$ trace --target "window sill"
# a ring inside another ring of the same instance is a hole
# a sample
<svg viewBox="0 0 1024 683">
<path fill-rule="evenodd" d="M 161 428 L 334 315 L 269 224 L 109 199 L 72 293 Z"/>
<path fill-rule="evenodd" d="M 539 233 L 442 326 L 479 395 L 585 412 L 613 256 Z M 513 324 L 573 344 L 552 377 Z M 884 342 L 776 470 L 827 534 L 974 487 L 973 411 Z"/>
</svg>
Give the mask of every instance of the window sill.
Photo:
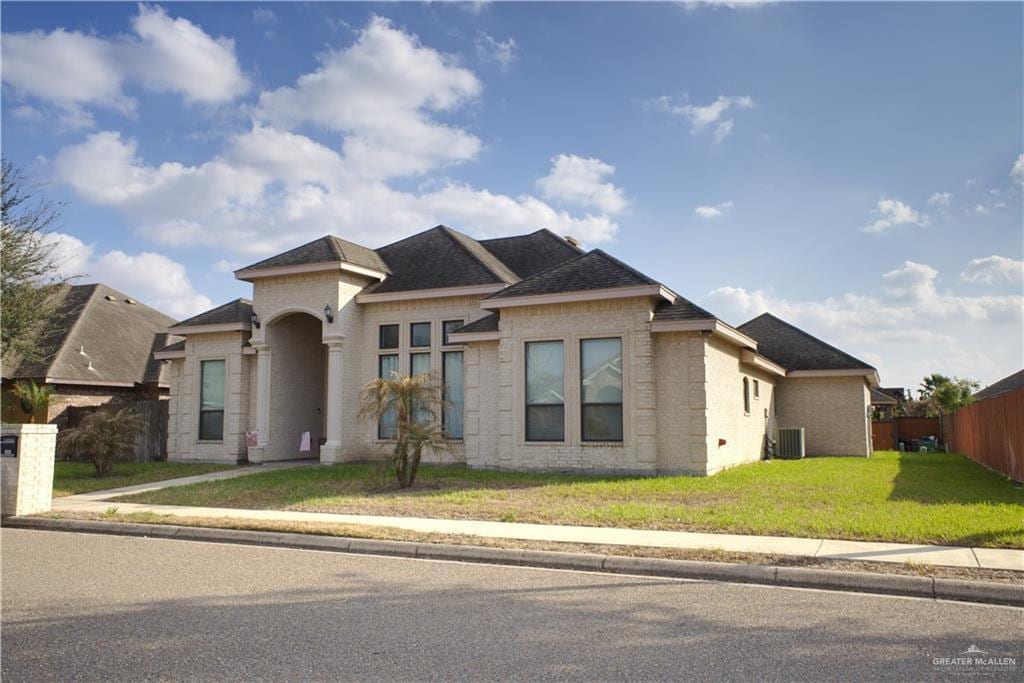
<svg viewBox="0 0 1024 683">
<path fill-rule="evenodd" d="M 585 447 L 624 447 L 624 441 L 581 441 L 580 446 Z"/>
<path fill-rule="evenodd" d="M 224 444 L 224 439 L 218 440 L 209 440 L 199 439 L 195 442 L 198 444 Z"/>
</svg>

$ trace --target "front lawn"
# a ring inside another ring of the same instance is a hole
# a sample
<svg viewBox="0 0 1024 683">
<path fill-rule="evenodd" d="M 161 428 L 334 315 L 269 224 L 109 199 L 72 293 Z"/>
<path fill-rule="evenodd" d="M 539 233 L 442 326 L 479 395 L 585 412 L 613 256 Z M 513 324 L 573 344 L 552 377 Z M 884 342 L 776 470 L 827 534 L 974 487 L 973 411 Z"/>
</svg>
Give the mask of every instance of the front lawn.
<svg viewBox="0 0 1024 683">
<path fill-rule="evenodd" d="M 58 461 L 55 465 L 53 496 L 58 497 L 128 486 L 207 473 L 232 468 L 232 465 L 157 462 L 141 463 L 132 462 L 115 464 L 112 476 L 99 478 L 95 474 L 95 468 L 91 463 Z"/>
<path fill-rule="evenodd" d="M 483 471 L 454 466 L 423 466 L 415 487 L 404 491 L 381 486 L 374 465 L 355 465 L 277 470 L 234 479 L 204 483 L 121 497 L 124 502 L 450 518 L 800 536 L 942 544 L 1024 548 L 1024 490 L 959 455 L 879 452 L 871 458 L 812 458 L 801 461 L 773 461 L 737 467 L 708 478 L 684 477 L 641 478 Z"/>
</svg>

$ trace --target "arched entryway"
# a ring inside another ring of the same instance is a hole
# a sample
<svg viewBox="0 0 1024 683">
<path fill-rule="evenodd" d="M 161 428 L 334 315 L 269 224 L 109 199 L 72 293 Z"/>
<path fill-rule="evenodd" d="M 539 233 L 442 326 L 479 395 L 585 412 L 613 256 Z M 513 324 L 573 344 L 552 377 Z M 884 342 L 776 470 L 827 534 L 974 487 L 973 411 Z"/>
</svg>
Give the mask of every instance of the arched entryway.
<svg viewBox="0 0 1024 683">
<path fill-rule="evenodd" d="M 266 343 L 272 351 L 269 398 L 269 441 L 264 459 L 273 460 L 320 458 L 320 441 L 325 433 L 326 346 L 322 342 L 322 320 L 307 313 L 291 313 L 269 322 L 266 331 Z M 309 450 L 301 450 L 304 432 L 309 432 Z"/>
</svg>

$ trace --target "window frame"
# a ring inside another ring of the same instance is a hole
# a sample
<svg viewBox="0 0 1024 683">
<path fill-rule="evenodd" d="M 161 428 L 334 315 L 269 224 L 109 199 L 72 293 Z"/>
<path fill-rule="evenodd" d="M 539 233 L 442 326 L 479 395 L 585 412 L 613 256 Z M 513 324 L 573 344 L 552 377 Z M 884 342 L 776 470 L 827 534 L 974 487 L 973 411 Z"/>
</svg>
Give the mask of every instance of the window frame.
<svg viewBox="0 0 1024 683">
<path fill-rule="evenodd" d="M 463 350 L 442 351 L 441 375 L 442 373 L 442 386 L 441 427 L 445 434 L 448 435 L 448 429 L 449 415 L 452 408 L 448 402 L 448 368 L 447 359 L 450 354 L 457 354 L 461 357 L 462 369 L 462 401 L 460 406 L 462 414 L 462 434 L 455 436 L 449 435 L 448 438 L 454 441 L 460 441 L 464 440 L 465 416 L 465 354 Z"/>
<path fill-rule="evenodd" d="M 625 440 L 625 376 L 624 372 L 625 358 L 625 343 L 622 336 L 604 336 L 602 337 L 594 337 L 580 338 L 578 347 L 579 355 L 579 391 L 580 413 L 580 443 L 601 443 L 622 444 Z M 620 389 L 620 402 L 585 402 L 584 397 L 585 392 L 583 384 L 584 376 L 584 362 L 583 347 L 585 343 L 593 341 L 619 341 L 620 355 L 620 360 L 623 364 L 623 374 Z M 601 439 L 587 438 L 585 432 L 585 406 L 615 406 L 619 407 L 620 432 L 622 436 L 618 439 Z"/>
<path fill-rule="evenodd" d="M 566 344 L 564 339 L 538 339 L 523 342 L 523 404 L 524 408 L 523 437 L 524 442 L 534 444 L 544 444 L 567 443 L 566 414 L 566 374 L 567 360 L 565 352 Z M 562 354 L 561 378 L 562 386 L 562 400 L 561 404 L 549 403 L 531 403 L 529 397 L 529 347 L 533 344 L 552 344 L 556 343 L 561 346 Z M 530 421 L 529 416 L 531 407 L 556 407 L 561 409 L 561 438 L 555 439 L 544 439 L 530 438 Z"/>
<path fill-rule="evenodd" d="M 759 379 L 753 379 L 753 398 L 758 401 L 760 396 L 759 391 Z"/>
<path fill-rule="evenodd" d="M 227 387 L 227 358 L 221 357 L 199 359 L 199 380 L 198 405 L 197 441 L 207 443 L 223 443 L 224 439 Z M 203 378 L 205 371 L 206 363 L 221 363 L 223 368 L 221 392 L 221 410 L 203 410 L 204 395 L 203 386 L 204 388 Z M 203 414 L 220 412 L 220 438 L 211 438 L 203 434 Z"/>
<path fill-rule="evenodd" d="M 378 325 L 378 351 L 383 352 L 396 352 L 400 349 L 401 343 L 401 323 L 383 323 Z M 395 346 L 389 346 L 385 347 L 383 344 L 383 336 L 385 328 L 396 328 L 397 332 Z"/>
<path fill-rule="evenodd" d="M 432 342 L 433 326 L 431 321 L 422 321 L 418 322 L 409 322 L 409 349 L 429 349 L 433 346 Z M 418 326 L 423 326 L 424 324 L 427 328 L 428 332 L 427 339 L 427 343 L 418 345 L 415 342 L 415 334 L 414 329 Z"/>
<path fill-rule="evenodd" d="M 377 377 L 383 379 L 383 375 L 382 364 L 385 358 L 395 358 L 395 368 L 394 372 L 400 372 L 400 367 L 401 355 L 397 351 L 393 353 L 379 353 L 377 365 Z M 378 440 L 385 441 L 395 441 L 397 437 L 397 423 L 395 427 L 396 431 L 394 436 L 385 436 L 382 431 L 383 424 L 382 420 L 378 420 L 376 433 Z"/>
<path fill-rule="evenodd" d="M 748 377 L 744 376 L 742 381 L 743 383 L 743 400 L 744 414 L 750 416 L 750 382 Z"/>
<path fill-rule="evenodd" d="M 443 319 L 440 321 L 441 339 L 441 347 L 455 347 L 460 348 L 464 345 L 457 343 L 453 343 L 448 340 L 448 333 L 445 329 L 448 324 L 455 323 L 460 327 L 466 324 L 465 318 L 461 319 Z"/>
</svg>

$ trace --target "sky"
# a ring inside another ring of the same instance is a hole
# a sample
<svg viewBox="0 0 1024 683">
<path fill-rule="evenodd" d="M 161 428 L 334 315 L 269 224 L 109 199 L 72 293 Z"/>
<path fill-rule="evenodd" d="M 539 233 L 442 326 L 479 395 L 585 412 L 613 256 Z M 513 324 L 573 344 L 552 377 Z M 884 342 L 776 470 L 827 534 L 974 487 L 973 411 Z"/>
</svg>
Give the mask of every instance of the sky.
<svg viewBox="0 0 1024 683">
<path fill-rule="evenodd" d="M 610 252 L 735 326 L 767 310 L 878 367 L 883 385 L 915 387 L 932 371 L 992 382 L 1024 366 L 1024 155 L 1022 3 L 352 3 L 4 3 L 2 21 L 2 154 L 45 182 L 46 197 L 67 203 L 53 239 L 66 273 L 104 282 L 181 319 L 252 291 L 231 274 L 236 268 L 330 233 L 374 248 L 442 223 L 482 239 L 546 228 Z"/>
</svg>

